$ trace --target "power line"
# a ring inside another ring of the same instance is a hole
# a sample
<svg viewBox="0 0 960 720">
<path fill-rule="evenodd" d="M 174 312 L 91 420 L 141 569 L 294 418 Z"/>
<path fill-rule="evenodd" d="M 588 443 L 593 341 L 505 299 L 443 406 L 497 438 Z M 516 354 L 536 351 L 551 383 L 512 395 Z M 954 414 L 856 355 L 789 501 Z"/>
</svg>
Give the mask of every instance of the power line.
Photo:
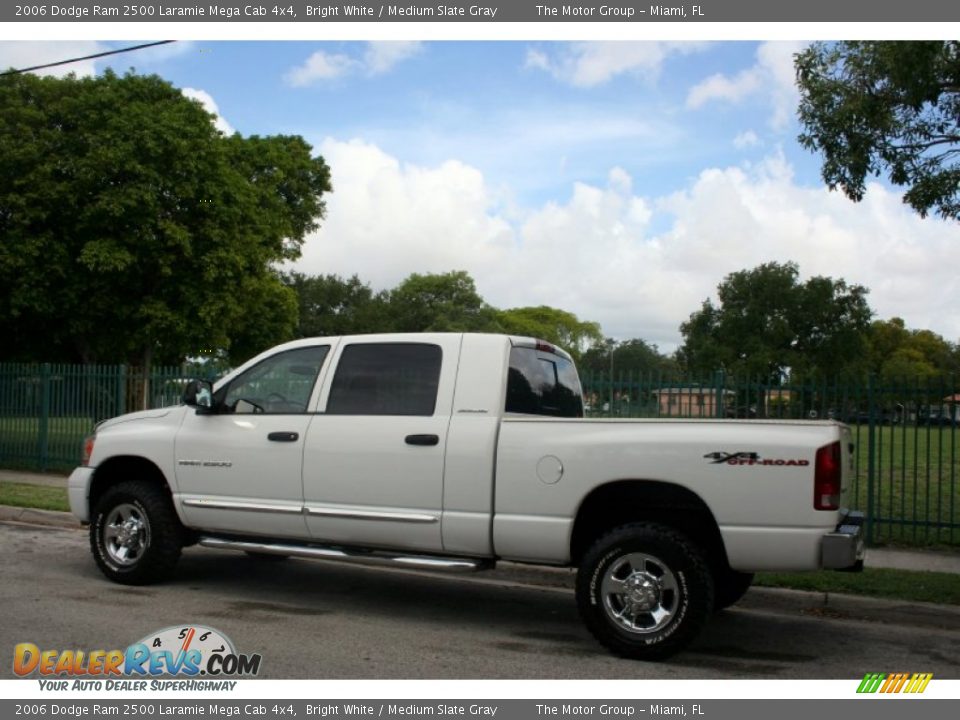
<svg viewBox="0 0 960 720">
<path fill-rule="evenodd" d="M 129 52 L 136 50 L 177 42 L 173 40 L 165 40 L 119 49 L 113 50 L 51 63 L 43 64 L 25 68 L 11 70 L 0 73 L 0 77 L 11 75 L 24 73 L 40 69 L 64 65 L 81 61 Z"/>
</svg>

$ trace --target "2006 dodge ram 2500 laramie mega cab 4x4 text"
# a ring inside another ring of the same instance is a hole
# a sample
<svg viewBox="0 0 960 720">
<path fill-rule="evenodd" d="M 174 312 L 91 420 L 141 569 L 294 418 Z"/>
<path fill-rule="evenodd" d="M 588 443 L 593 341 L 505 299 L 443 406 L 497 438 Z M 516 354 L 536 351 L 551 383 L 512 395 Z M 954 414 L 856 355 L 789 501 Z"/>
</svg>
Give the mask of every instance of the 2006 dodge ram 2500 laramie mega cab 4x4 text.
<svg viewBox="0 0 960 720">
<path fill-rule="evenodd" d="M 401 334 L 303 339 L 269 349 L 213 384 L 192 380 L 180 406 L 134 413 L 103 422 L 85 443 L 83 464 L 69 478 L 72 512 L 89 525 L 92 553 L 105 576 L 120 583 L 141 584 L 162 580 L 172 572 L 183 547 L 193 544 L 265 555 L 290 555 L 449 570 L 483 570 L 499 560 L 578 568 L 575 596 L 585 623 L 599 641 L 620 656 L 662 659 L 692 641 L 714 610 L 734 604 L 746 591 L 755 571 L 862 568 L 862 515 L 845 511 L 852 446 L 848 428 L 835 422 L 787 421 L 583 419 L 582 389 L 570 355 L 535 339 L 480 334 Z"/>
</svg>

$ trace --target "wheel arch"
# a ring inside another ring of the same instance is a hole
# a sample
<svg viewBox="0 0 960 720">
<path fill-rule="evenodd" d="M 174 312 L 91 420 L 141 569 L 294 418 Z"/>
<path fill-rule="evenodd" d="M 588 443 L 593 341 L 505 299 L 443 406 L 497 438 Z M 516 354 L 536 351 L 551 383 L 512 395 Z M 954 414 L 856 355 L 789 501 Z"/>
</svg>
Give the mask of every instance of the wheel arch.
<svg viewBox="0 0 960 720">
<path fill-rule="evenodd" d="M 610 530 L 629 523 L 640 522 L 652 522 L 671 527 L 681 532 L 700 547 L 711 568 L 726 567 L 727 558 L 719 526 L 710 508 L 697 493 L 677 483 L 642 479 L 624 479 L 608 482 L 596 487 L 582 500 L 575 517 L 570 542 L 570 563 L 577 566 L 593 542 Z"/>
<path fill-rule="evenodd" d="M 118 455 L 109 458 L 99 464 L 94 473 L 89 489 L 88 504 L 91 513 L 104 493 L 111 487 L 122 481 L 132 479 L 139 479 L 152 482 L 162 489 L 172 502 L 172 492 L 165 476 L 160 468 L 152 461 L 142 456 L 130 455 Z"/>
</svg>

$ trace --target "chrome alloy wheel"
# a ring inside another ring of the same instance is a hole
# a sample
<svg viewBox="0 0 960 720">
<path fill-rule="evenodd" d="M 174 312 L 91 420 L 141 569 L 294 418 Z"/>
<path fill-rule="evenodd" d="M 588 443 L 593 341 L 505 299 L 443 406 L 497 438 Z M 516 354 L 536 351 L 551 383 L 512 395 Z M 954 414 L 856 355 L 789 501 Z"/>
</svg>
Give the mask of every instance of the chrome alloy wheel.
<svg viewBox="0 0 960 720">
<path fill-rule="evenodd" d="M 601 585 L 601 595 L 604 609 L 609 618 L 617 627 L 630 633 L 643 634 L 654 633 L 664 628 L 673 618 L 679 606 L 679 588 L 675 575 L 664 562 L 654 556 L 642 553 L 630 553 L 613 561 L 604 574 Z"/>
<path fill-rule="evenodd" d="M 110 559 L 118 565 L 126 567 L 134 565 L 140 560 L 150 543 L 150 531 L 149 522 L 144 512 L 134 504 L 122 503 L 111 509 L 103 526 L 103 545 Z"/>
</svg>

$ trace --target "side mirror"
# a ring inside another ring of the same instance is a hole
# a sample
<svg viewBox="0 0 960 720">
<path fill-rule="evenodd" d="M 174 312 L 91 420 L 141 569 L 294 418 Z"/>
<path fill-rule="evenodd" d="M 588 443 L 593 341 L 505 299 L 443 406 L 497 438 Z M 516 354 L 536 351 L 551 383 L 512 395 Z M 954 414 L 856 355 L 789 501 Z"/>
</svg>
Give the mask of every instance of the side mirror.
<svg viewBox="0 0 960 720">
<path fill-rule="evenodd" d="M 213 397 L 213 390 L 212 385 L 209 381 L 193 379 L 187 384 L 182 395 L 182 400 L 183 404 L 196 408 L 199 414 L 212 413 Z"/>
</svg>

